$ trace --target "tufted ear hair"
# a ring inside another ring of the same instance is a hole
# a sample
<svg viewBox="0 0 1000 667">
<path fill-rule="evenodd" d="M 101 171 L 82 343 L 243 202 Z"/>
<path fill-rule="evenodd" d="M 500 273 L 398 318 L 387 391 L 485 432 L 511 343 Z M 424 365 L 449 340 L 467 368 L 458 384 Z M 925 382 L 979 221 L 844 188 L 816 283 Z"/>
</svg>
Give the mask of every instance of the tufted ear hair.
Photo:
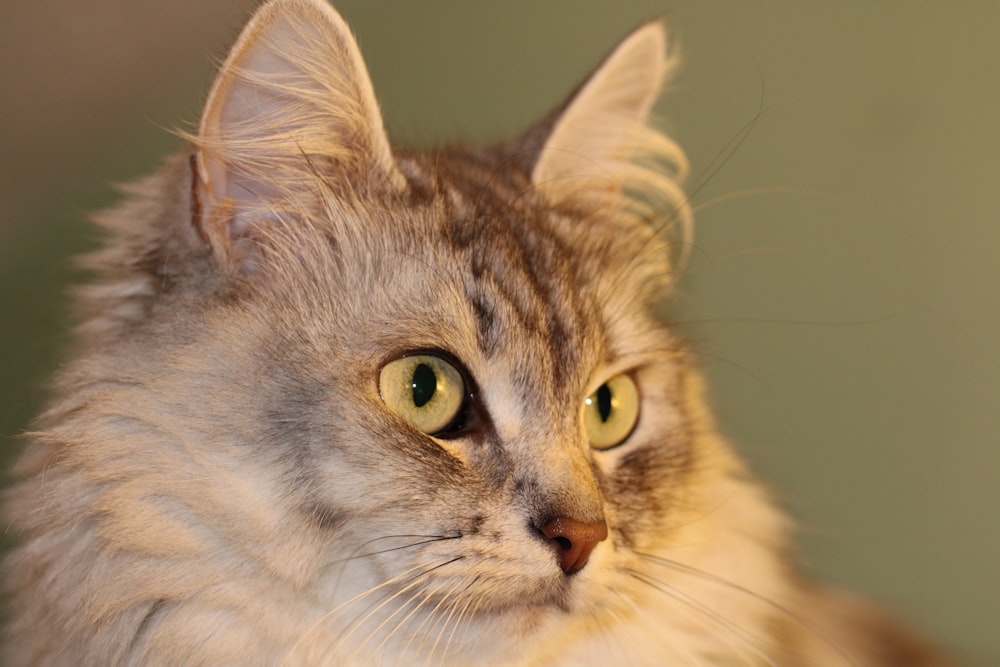
<svg viewBox="0 0 1000 667">
<path fill-rule="evenodd" d="M 323 0 L 270 0 L 259 8 L 238 39 L 224 63 L 211 89 L 194 142 L 196 146 L 195 166 L 196 228 L 220 260 L 237 266 L 246 259 L 240 256 L 241 242 L 261 221 L 283 219 L 289 208 L 306 208 L 317 202 L 316 177 L 344 197 L 375 187 L 403 188 L 405 183 L 395 165 L 370 80 L 355 41 L 341 17 Z"/>
<path fill-rule="evenodd" d="M 593 206 L 623 206 L 634 211 L 643 206 L 642 198 L 664 198 L 672 202 L 674 212 L 686 225 L 687 205 L 679 186 L 687 171 L 686 159 L 676 144 L 651 126 L 650 114 L 665 81 L 675 67 L 677 58 L 669 53 L 666 27 L 661 21 L 646 23 L 626 37 L 565 103 L 518 140 L 505 147 L 529 174 L 533 185 L 553 204 L 589 204 Z"/>
</svg>

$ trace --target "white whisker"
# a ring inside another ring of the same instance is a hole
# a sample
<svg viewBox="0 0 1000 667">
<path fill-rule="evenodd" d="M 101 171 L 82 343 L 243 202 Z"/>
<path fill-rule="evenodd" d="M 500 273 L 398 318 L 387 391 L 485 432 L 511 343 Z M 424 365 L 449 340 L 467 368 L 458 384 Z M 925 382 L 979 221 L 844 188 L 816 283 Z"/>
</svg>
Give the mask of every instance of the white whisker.
<svg viewBox="0 0 1000 667">
<path fill-rule="evenodd" d="M 728 645 L 734 649 L 734 653 L 740 653 L 729 641 L 727 634 L 742 643 L 759 658 L 772 667 L 776 667 L 775 663 L 754 644 L 757 642 L 770 643 L 737 625 L 685 593 L 675 586 L 637 571 L 629 570 L 630 574 L 636 579 L 643 582 L 679 602 L 698 612 L 704 618 L 726 633 L 717 636 Z M 743 657 L 744 662 L 753 667 L 755 662 Z"/>
<path fill-rule="evenodd" d="M 652 631 L 654 629 L 652 623 L 643 609 L 631 598 L 625 595 L 620 591 L 616 589 L 609 589 L 614 592 L 632 608 L 633 612 L 632 618 L 627 621 L 623 621 L 621 627 L 625 628 L 629 628 L 634 630 L 636 621 Z M 684 646 L 665 641 L 661 644 L 676 655 L 687 661 L 687 663 L 696 667 L 705 667 L 703 663 L 687 650 Z"/>
<path fill-rule="evenodd" d="M 778 602 L 736 583 L 714 574 L 668 558 L 652 554 L 637 552 L 637 555 L 650 562 L 722 587 L 746 596 L 769 607 L 798 625 L 811 634 L 832 650 L 851 667 L 861 667 L 837 642 L 831 639 L 817 627 L 804 617 Z"/>
<path fill-rule="evenodd" d="M 384 588 L 392 586 L 416 573 L 427 566 L 415 566 L 364 591 L 339 604 L 325 613 L 300 635 L 287 653 L 282 665 L 286 664 L 303 642 L 324 623 L 328 621 L 339 611 L 348 605 L 353 604 Z M 417 577 L 422 576 L 417 573 Z"/>
<path fill-rule="evenodd" d="M 339 637 L 335 649 L 344 644 L 356 630 L 376 614 L 389 603 L 413 589 L 425 583 L 425 579 L 426 575 L 435 570 L 463 558 L 462 556 L 457 556 L 437 565 L 428 568 L 421 572 L 402 588 L 386 599 L 372 608 L 362 617 L 349 624 L 347 629 L 347 633 Z M 333 653 L 337 654 L 336 649 Z"/>
<path fill-rule="evenodd" d="M 453 640 L 459 628 L 465 620 L 471 620 L 479 606 L 480 602 L 473 596 L 469 596 L 462 608 L 445 645 L 442 654 L 442 662 L 448 654 Z M 470 612 L 469 606 L 475 604 Z"/>
</svg>

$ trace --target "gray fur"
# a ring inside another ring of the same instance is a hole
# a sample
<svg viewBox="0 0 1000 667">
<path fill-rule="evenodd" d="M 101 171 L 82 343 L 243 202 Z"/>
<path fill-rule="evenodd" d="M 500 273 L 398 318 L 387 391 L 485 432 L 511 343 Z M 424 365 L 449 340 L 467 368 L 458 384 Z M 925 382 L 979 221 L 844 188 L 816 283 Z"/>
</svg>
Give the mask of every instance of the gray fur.
<svg viewBox="0 0 1000 667">
<path fill-rule="evenodd" d="M 690 354 L 653 310 L 675 279 L 665 222 L 687 219 L 686 202 L 676 196 L 683 158 L 671 142 L 645 125 L 648 108 L 673 60 L 663 54 L 663 27 L 646 25 L 624 42 L 573 99 L 520 139 L 498 147 L 390 154 L 363 66 L 343 22 L 319 0 L 272 0 L 262 8 L 224 66 L 190 150 L 129 191 L 129 199 L 99 219 L 109 232 L 106 246 L 85 261 L 98 275 L 79 295 L 83 315 L 77 352 L 56 379 L 53 399 L 15 472 L 22 480 L 6 501 L 9 521 L 23 542 L 6 562 L 11 606 L 5 665 L 539 665 L 629 664 L 932 665 L 937 658 L 873 609 L 804 581 L 789 560 L 788 523 L 715 431 Z M 380 369 L 405 354 L 434 350 L 463 367 L 470 385 L 470 427 L 455 437 L 426 436 L 386 407 L 377 391 Z M 622 371 L 634 378 L 641 394 L 640 420 L 626 442 L 606 451 L 591 450 L 581 424 L 582 401 L 602 383 Z M 585 569 L 565 575 L 540 527 L 558 517 L 609 525 Z M 583 141 L 581 150 L 600 175 L 555 183 L 540 176 L 572 173 L 551 137 L 593 136 L 611 111 L 621 123 L 609 145 Z M 639 139 L 665 162 L 662 173 L 635 164 Z M 246 91 L 260 92 L 267 118 L 259 119 Z M 658 212 L 643 207 L 659 196 L 667 202 Z"/>
</svg>

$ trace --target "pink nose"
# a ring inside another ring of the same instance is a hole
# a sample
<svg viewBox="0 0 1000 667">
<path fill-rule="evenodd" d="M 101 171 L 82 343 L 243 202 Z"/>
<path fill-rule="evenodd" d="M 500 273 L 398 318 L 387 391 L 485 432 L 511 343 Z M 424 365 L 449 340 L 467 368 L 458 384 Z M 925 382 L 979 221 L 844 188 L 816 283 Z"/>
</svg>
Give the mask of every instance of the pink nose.
<svg viewBox="0 0 1000 667">
<path fill-rule="evenodd" d="M 603 520 L 596 522 L 584 522 L 560 517 L 552 520 L 540 528 L 541 532 L 554 547 L 561 568 L 568 576 L 580 570 L 585 566 L 594 547 L 608 536 L 607 523 Z"/>
</svg>

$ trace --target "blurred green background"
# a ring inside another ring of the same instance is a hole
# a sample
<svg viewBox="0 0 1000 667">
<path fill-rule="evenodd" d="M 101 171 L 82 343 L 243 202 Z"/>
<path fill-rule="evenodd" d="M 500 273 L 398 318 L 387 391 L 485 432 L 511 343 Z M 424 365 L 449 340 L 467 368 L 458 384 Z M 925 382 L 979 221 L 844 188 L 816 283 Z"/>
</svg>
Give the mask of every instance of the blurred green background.
<svg viewBox="0 0 1000 667">
<path fill-rule="evenodd" d="M 1000 393 L 1000 354 L 998 178 L 1000 174 L 1000 3 L 632 0 L 626 2 L 520 1 L 493 2 L 344 0 L 337 5 L 359 37 L 391 133 L 401 144 L 426 145 L 454 139 L 495 140 L 523 129 L 561 99 L 628 30 L 651 17 L 667 15 L 683 47 L 685 66 L 659 109 L 692 158 L 697 244 L 675 309 L 703 355 L 723 428 L 775 487 L 800 522 L 805 563 L 828 580 L 865 591 L 904 611 L 915 623 L 967 656 L 968 664 L 1000 665 L 1000 528 L 1000 432 L 992 403 Z M 45 382 L 66 344 L 67 286 L 76 278 L 67 258 L 93 245 L 97 234 L 83 222 L 87 212 L 115 201 L 109 184 L 151 171 L 178 144 L 167 129 L 193 126 L 214 69 L 253 4 L 246 0 L 173 0 L 169 2 L 6 0 L 0 6 L 0 348 L 0 432 L 6 459 L 43 399 Z"/>
</svg>

